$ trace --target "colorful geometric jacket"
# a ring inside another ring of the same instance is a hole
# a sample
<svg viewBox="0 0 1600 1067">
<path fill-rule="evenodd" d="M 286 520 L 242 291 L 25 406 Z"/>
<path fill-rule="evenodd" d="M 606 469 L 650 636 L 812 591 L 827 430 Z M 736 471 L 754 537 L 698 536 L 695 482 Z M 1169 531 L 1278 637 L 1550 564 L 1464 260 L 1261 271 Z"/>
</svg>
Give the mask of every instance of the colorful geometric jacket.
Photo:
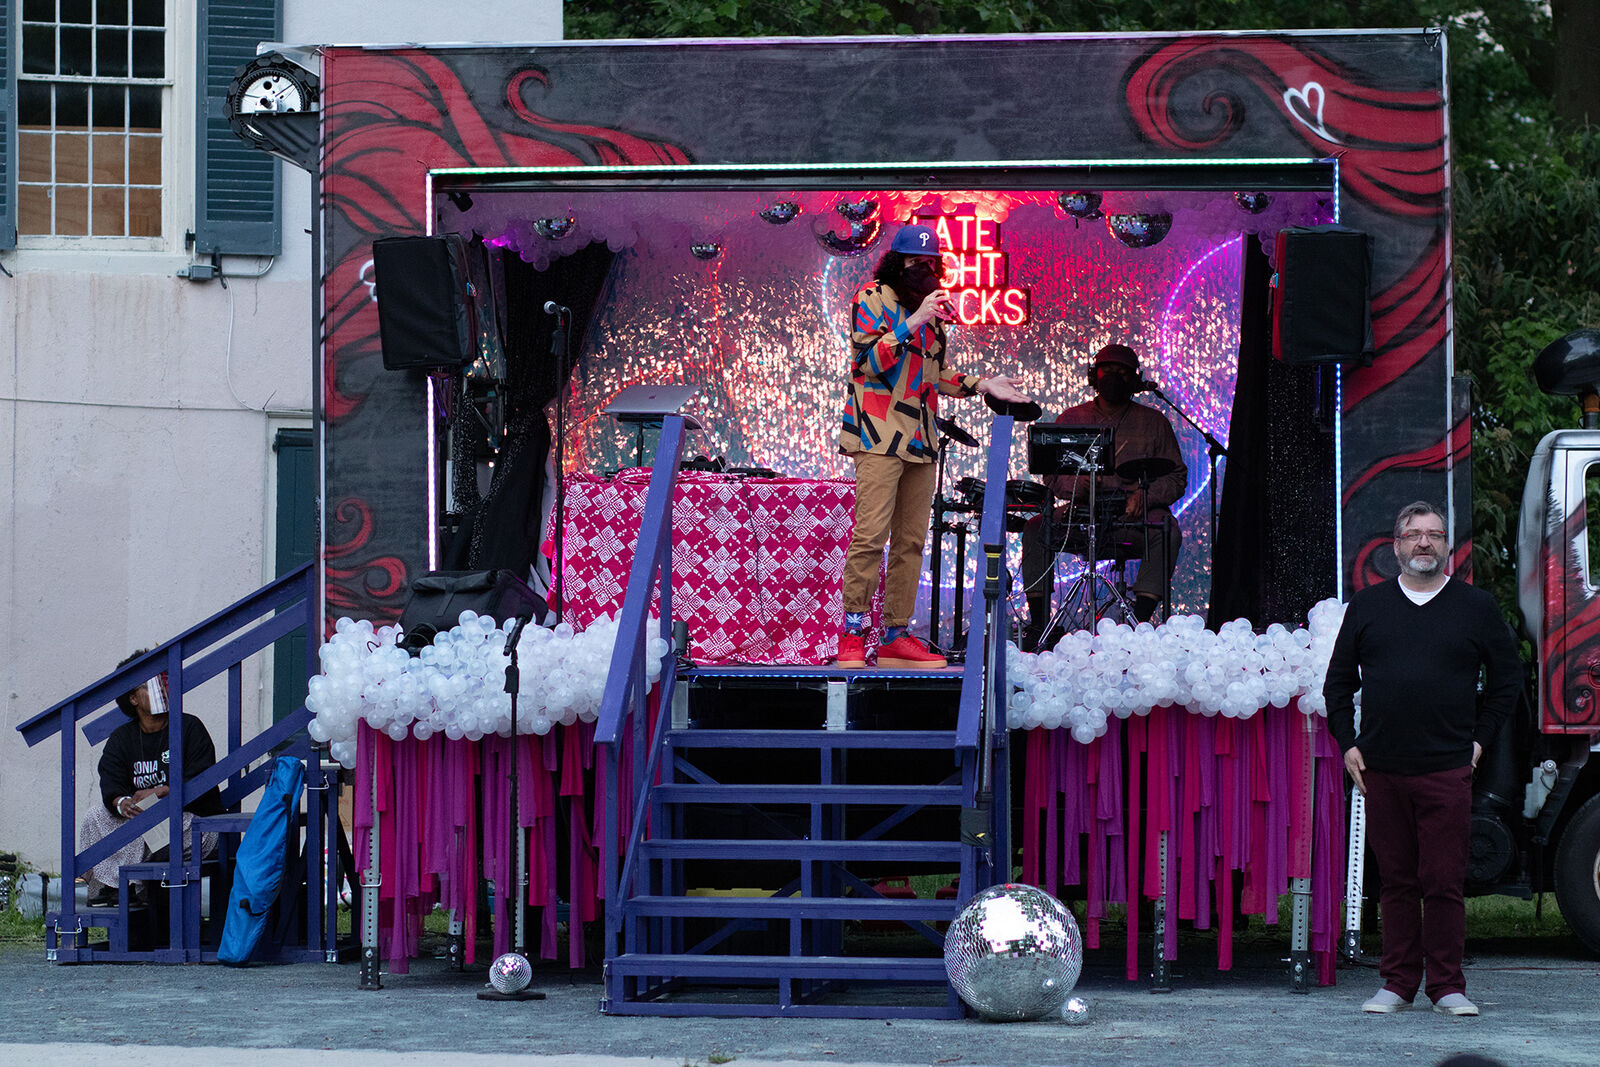
<svg viewBox="0 0 1600 1067">
<path fill-rule="evenodd" d="M 932 462 L 938 438 L 934 424 L 939 393 L 952 396 L 975 396 L 980 378 L 944 369 L 944 327 L 936 318 L 912 332 L 905 324 L 911 313 L 900 306 L 891 287 L 875 280 L 855 294 L 851 308 L 853 352 L 839 441 L 841 453 L 869 452 L 899 457 L 910 462 Z"/>
</svg>

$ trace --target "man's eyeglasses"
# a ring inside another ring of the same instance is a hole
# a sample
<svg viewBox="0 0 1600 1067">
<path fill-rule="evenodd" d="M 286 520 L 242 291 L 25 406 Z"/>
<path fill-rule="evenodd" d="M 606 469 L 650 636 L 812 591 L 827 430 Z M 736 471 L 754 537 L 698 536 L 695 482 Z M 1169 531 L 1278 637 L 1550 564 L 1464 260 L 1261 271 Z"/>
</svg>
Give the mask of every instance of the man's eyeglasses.
<svg viewBox="0 0 1600 1067">
<path fill-rule="evenodd" d="M 1441 530 L 1426 531 L 1412 530 L 1399 535 L 1398 540 L 1408 544 L 1414 544 L 1424 539 L 1434 542 L 1445 543 L 1447 539 L 1447 534 Z"/>
</svg>

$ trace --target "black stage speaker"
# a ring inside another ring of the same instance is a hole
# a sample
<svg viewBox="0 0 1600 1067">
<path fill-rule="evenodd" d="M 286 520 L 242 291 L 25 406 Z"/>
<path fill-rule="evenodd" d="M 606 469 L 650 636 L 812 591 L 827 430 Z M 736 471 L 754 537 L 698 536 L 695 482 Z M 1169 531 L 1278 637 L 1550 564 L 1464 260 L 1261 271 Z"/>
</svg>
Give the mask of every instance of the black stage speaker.
<svg viewBox="0 0 1600 1067">
<path fill-rule="evenodd" d="M 1276 235 L 1274 260 L 1277 266 L 1272 314 L 1272 355 L 1289 364 L 1370 363 L 1374 349 L 1370 302 L 1371 252 L 1368 234 L 1335 226 L 1284 229 Z"/>
<path fill-rule="evenodd" d="M 383 363 L 387 370 L 456 370 L 476 356 L 476 342 L 471 294 L 471 273 L 466 242 L 458 233 L 434 237 L 418 236 L 382 238 L 373 242 L 374 271 Z"/>
</svg>

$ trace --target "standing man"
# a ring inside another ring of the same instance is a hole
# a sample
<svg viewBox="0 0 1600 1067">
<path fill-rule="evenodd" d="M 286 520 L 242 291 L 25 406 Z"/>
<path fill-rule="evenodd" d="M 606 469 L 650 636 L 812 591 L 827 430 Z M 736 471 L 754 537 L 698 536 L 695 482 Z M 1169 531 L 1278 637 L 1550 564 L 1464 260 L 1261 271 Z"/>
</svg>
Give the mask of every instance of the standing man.
<svg viewBox="0 0 1600 1067">
<path fill-rule="evenodd" d="M 1465 938 L 1464 884 L 1468 855 L 1473 773 L 1486 745 L 1514 706 L 1521 667 L 1514 638 L 1491 595 L 1448 576 L 1445 569 L 1450 550 L 1444 517 L 1432 505 L 1419 501 L 1400 510 L 1394 529 L 1394 551 L 1401 567 L 1399 577 L 1364 589 L 1351 596 L 1330 660 L 1324 688 L 1330 732 L 1343 751 L 1346 770 L 1367 802 L 1369 835 L 1381 879 L 1382 988 L 1362 1006 L 1366 1012 L 1389 1013 L 1409 1007 L 1426 974 L 1426 993 L 1435 1010 L 1450 1015 L 1478 1015 L 1478 1007 L 1466 997 L 1462 962 Z M 1354 697 L 1359 689 L 1362 697 L 1359 733 L 1355 721 Z M 1486 673 L 1481 703 L 1476 689 L 1481 668 Z"/>
<path fill-rule="evenodd" d="M 1115 455 L 1098 481 L 1097 492 L 1127 494 L 1120 519 L 1109 528 L 1110 538 L 1136 547 L 1143 555 L 1132 589 L 1134 596 L 1133 610 L 1138 621 L 1148 621 L 1163 598 L 1181 548 L 1182 532 L 1170 509 L 1187 491 L 1187 470 L 1173 426 L 1163 413 L 1132 400 L 1141 378 L 1137 352 L 1125 345 L 1113 343 L 1100 348 L 1089 366 L 1089 382 L 1096 395 L 1092 400 L 1065 409 L 1056 419 L 1056 425 L 1109 427 L 1114 433 Z M 1057 507 L 1049 527 L 1067 537 L 1051 536 L 1056 545 L 1047 544 L 1045 516 L 1029 518 L 1022 532 L 1021 570 L 1030 621 L 1024 633 L 1023 651 L 1032 652 L 1046 639 L 1054 581 L 1054 553 L 1061 548 L 1080 553 L 1087 548 L 1083 536 L 1072 538 L 1070 504 Z M 1088 476 L 1070 475 L 1045 479 L 1055 496 L 1082 506 L 1088 502 Z M 1169 472 L 1150 480 L 1146 493 L 1137 480 L 1116 475 L 1116 467 L 1137 460 L 1164 460 Z M 1110 558 L 1111 544 L 1100 546 L 1099 559 Z"/>
<path fill-rule="evenodd" d="M 879 667 L 939 669 L 947 662 L 907 631 L 919 582 L 936 475 L 937 432 L 934 424 L 939 394 L 958 396 L 988 395 L 1006 403 L 1027 401 L 1006 377 L 983 378 L 958 373 L 945 367 L 945 322 L 954 317 L 949 292 L 938 285 L 943 269 L 939 237 L 931 227 L 913 224 L 900 229 L 876 269 L 874 280 L 856 293 L 851 308 L 852 352 L 839 440 L 840 451 L 850 456 L 856 467 L 855 525 L 843 572 L 844 627 L 836 663 L 842 667 L 865 667 L 865 631 L 886 542 L 890 546 L 884 605 L 885 639 L 877 654 Z"/>
</svg>

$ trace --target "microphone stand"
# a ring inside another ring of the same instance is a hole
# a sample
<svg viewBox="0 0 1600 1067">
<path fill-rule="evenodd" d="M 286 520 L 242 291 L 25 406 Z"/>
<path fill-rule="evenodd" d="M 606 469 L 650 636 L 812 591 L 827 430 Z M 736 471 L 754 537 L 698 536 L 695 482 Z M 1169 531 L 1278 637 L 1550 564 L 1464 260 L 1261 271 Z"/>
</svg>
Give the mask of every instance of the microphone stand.
<svg viewBox="0 0 1600 1067">
<path fill-rule="evenodd" d="M 525 955 L 524 904 L 524 884 L 526 880 L 526 841 L 518 824 L 519 812 L 518 704 L 520 685 L 518 646 L 522 634 L 532 615 L 525 613 L 518 616 L 505 646 L 504 653 L 509 659 L 505 674 L 505 690 L 511 701 L 510 794 L 508 817 L 510 854 L 507 861 L 512 867 L 511 883 L 507 895 L 508 918 L 511 924 L 511 943 L 513 952 Z M 516 992 L 502 993 L 497 990 L 486 990 L 478 992 L 478 998 L 488 1000 L 544 1000 L 546 993 L 524 989 Z"/>
<path fill-rule="evenodd" d="M 566 394 L 570 355 L 569 332 L 570 312 L 559 308 L 555 313 L 556 326 L 552 334 L 551 351 L 557 362 L 555 488 L 552 575 L 552 604 L 557 622 L 563 620 L 564 578 L 564 462 Z M 513 649 L 507 653 L 515 656 Z M 513 694 L 513 710 L 516 699 Z"/>
<path fill-rule="evenodd" d="M 1210 533 L 1212 538 L 1212 549 L 1214 553 L 1218 511 L 1217 483 L 1218 460 L 1228 455 L 1228 449 L 1210 433 L 1202 427 L 1153 383 L 1146 383 L 1147 388 L 1139 390 L 1150 392 L 1180 416 L 1207 444 L 1210 475 L 1208 480 Z"/>
</svg>

